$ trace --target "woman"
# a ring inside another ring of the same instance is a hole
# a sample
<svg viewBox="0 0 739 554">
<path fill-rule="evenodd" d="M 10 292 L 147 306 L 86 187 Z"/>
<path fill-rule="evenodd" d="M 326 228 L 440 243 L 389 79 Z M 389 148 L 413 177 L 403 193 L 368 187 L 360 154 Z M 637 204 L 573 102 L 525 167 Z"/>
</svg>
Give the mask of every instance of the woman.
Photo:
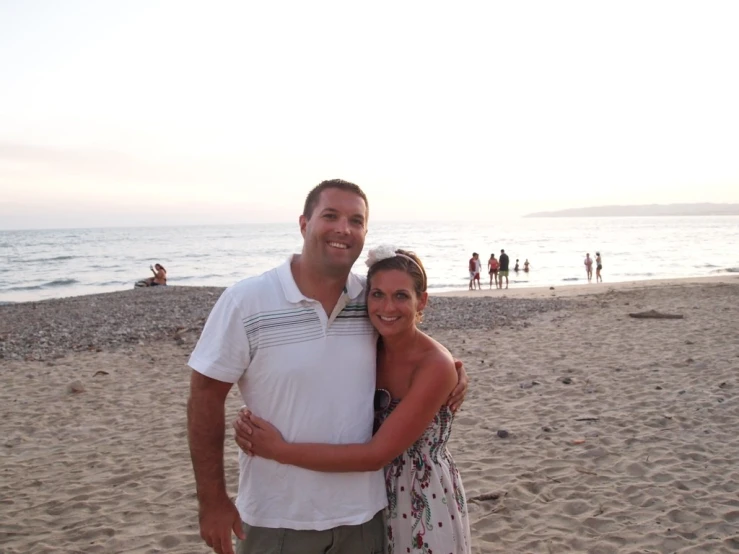
<svg viewBox="0 0 739 554">
<path fill-rule="evenodd" d="M 495 284 L 496 288 L 498 288 L 498 277 L 499 263 L 494 254 L 491 254 L 488 263 L 488 272 L 490 276 L 490 289 L 494 288 L 493 287 L 493 281 Z"/>
<path fill-rule="evenodd" d="M 416 327 L 428 300 L 426 273 L 415 253 L 381 246 L 371 252 L 368 259 L 367 306 L 369 317 L 379 334 L 377 364 L 376 431 L 370 443 L 345 445 L 286 443 L 276 427 L 246 411 L 234 425 L 237 431 L 237 443 L 247 453 L 316 471 L 337 472 L 370 471 L 384 466 L 389 505 L 386 511 L 388 553 L 427 552 L 466 554 L 470 553 L 470 536 L 465 496 L 459 473 L 446 447 L 454 414 L 445 404 L 457 381 L 457 375 L 451 355 L 444 347 Z"/>
<path fill-rule="evenodd" d="M 157 263 L 154 267 L 150 266 L 150 269 L 155 276 L 146 280 L 149 286 L 163 286 L 167 284 L 167 275 L 166 270 L 161 264 Z"/>
<path fill-rule="evenodd" d="M 602 260 L 601 256 L 599 252 L 596 252 L 596 256 L 595 260 L 596 264 L 596 282 L 602 282 L 601 269 L 602 271 Z"/>
</svg>

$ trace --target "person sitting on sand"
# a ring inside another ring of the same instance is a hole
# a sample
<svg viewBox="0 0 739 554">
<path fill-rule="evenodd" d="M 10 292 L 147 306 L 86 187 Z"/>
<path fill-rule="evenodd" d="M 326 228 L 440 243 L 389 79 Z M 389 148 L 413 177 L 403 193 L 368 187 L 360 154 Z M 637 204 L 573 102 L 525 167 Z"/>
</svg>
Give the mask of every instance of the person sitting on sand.
<svg viewBox="0 0 739 554">
<path fill-rule="evenodd" d="M 161 264 L 157 263 L 154 267 L 150 266 L 150 269 L 154 275 L 154 276 L 145 280 L 149 286 L 165 286 L 167 283 L 167 273 L 165 268 Z"/>
</svg>

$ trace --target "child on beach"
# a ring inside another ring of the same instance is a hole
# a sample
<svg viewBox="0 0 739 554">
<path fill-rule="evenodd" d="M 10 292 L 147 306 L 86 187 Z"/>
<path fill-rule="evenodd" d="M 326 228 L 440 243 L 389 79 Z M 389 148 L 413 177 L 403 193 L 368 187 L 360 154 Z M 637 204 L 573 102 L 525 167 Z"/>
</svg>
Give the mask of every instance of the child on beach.
<svg viewBox="0 0 739 554">
<path fill-rule="evenodd" d="M 444 403 L 457 382 L 453 359 L 445 348 L 416 327 L 428 300 L 426 275 L 421 262 L 414 253 L 389 247 L 380 247 L 370 252 L 368 260 L 367 305 L 370 320 L 380 335 L 377 358 L 376 431 L 370 443 L 342 445 L 297 443 L 286 442 L 275 427 L 245 410 L 234 424 L 239 446 L 247 453 L 316 471 L 333 472 L 363 472 L 385 466 L 385 476 L 389 506 L 386 510 L 388 553 L 427 552 L 470 554 L 470 534 L 465 495 L 459 473 L 446 447 L 454 415 Z"/>
</svg>

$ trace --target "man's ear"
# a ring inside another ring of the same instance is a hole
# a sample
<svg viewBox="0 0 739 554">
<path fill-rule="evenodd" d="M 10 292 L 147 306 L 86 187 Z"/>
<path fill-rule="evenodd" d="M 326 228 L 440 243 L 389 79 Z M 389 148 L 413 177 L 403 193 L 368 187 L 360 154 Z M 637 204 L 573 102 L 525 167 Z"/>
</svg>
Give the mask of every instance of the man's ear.
<svg viewBox="0 0 739 554">
<path fill-rule="evenodd" d="M 299 216 L 299 226 L 301 234 L 305 239 L 306 229 L 306 228 L 308 220 L 304 215 L 300 215 L 302 216 Z"/>
</svg>

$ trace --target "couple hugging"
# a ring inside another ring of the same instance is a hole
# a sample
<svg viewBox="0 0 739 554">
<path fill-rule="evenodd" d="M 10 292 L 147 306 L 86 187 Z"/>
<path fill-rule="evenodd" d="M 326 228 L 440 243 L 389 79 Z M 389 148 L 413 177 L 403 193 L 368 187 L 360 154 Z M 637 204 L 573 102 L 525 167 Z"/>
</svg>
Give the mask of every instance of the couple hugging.
<svg viewBox="0 0 739 554">
<path fill-rule="evenodd" d="M 462 401 L 467 387 L 467 374 L 444 347 L 416 328 L 428 300 L 426 272 L 415 253 L 384 246 L 370 251 L 366 279 L 350 272 L 363 248 L 367 231 L 368 202 L 360 187 L 342 180 L 323 181 L 308 194 L 299 223 L 304 242 L 301 253 L 264 274 L 244 280 L 226 289 L 214 306 L 188 364 L 192 370 L 188 411 L 188 435 L 197 491 L 201 537 L 218 554 L 233 554 L 232 530 L 238 554 L 265 553 L 470 553 L 470 537 L 465 496 L 458 471 L 446 448 L 454 412 Z M 228 496 L 224 476 L 225 400 L 233 384 L 237 382 L 245 406 L 233 424 L 239 446 L 239 486 L 235 506 Z"/>
</svg>

